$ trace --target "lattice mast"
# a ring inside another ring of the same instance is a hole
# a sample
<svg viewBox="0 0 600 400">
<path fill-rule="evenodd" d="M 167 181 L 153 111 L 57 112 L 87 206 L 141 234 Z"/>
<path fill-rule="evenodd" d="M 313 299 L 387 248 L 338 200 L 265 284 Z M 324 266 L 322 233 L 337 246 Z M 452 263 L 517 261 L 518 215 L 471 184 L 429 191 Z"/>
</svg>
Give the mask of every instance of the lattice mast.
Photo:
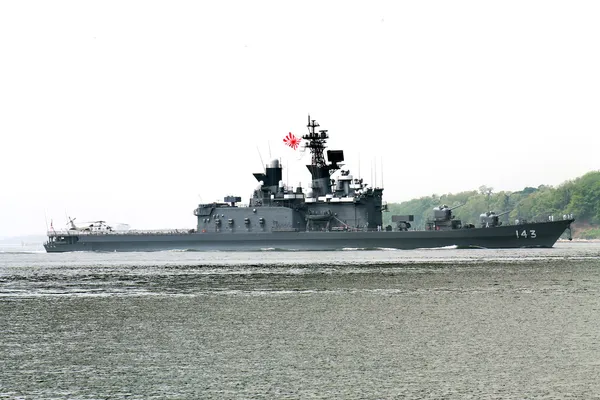
<svg viewBox="0 0 600 400">
<path fill-rule="evenodd" d="M 324 152 L 326 146 L 326 142 L 329 137 L 326 130 L 315 130 L 320 126 L 315 120 L 311 120 L 309 114 L 307 127 L 309 132 L 302 137 L 305 141 L 305 148 L 309 149 L 312 157 L 311 164 L 307 166 L 312 176 L 312 189 L 315 197 L 332 193 L 330 175 L 336 170 L 340 168 L 336 161 L 343 161 L 343 157 L 339 160 L 334 160 L 328 165 L 325 159 Z"/>
<path fill-rule="evenodd" d="M 309 133 L 303 136 L 303 138 L 306 142 L 305 147 L 309 149 L 311 153 L 312 157 L 312 165 L 322 167 L 326 166 L 324 154 L 324 150 L 326 147 L 325 143 L 328 138 L 327 130 L 322 130 L 316 131 L 316 128 L 320 126 L 315 120 L 311 120 L 309 114 L 307 127 Z"/>
</svg>

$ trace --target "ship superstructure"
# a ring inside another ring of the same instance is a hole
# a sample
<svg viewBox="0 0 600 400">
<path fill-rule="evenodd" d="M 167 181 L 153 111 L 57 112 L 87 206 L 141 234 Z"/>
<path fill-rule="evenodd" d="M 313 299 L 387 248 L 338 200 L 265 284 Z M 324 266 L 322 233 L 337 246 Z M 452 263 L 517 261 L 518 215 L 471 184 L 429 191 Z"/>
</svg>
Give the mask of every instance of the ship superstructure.
<svg viewBox="0 0 600 400">
<path fill-rule="evenodd" d="M 366 231 L 382 229 L 382 211 L 385 207 L 382 201 L 383 188 L 371 188 L 361 179 L 353 178 L 349 170 L 341 170 L 344 155 L 342 150 L 328 150 L 326 160 L 324 154 L 328 137 L 327 130 L 316 131 L 318 124 L 309 117 L 308 134 L 303 136 L 305 147 L 311 154 L 311 163 L 307 167 L 312 177 L 310 188 L 305 192 L 301 187 L 291 188 L 284 185 L 280 161 L 275 159 L 265 166 L 265 172 L 253 174 L 260 186 L 254 191 L 247 207 L 240 207 L 236 204 L 242 201 L 240 196 L 226 196 L 223 203 L 200 204 L 194 213 L 198 218 L 197 228 L 199 232 L 225 232 L 232 233 L 289 231 L 287 232 L 312 231 Z M 340 169 L 340 174 L 337 180 L 331 179 L 332 173 Z"/>
</svg>

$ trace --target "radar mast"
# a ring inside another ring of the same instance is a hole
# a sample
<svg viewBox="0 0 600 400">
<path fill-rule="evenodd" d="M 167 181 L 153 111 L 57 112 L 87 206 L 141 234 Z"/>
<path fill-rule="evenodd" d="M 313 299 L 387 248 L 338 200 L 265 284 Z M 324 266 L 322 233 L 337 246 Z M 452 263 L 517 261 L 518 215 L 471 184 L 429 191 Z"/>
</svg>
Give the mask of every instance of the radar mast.
<svg viewBox="0 0 600 400">
<path fill-rule="evenodd" d="M 309 114 L 307 127 L 309 133 L 301 137 L 306 141 L 304 147 L 309 149 L 312 157 L 311 164 L 307 166 L 312 176 L 312 189 L 315 196 L 323 196 L 332 193 L 330 175 L 335 171 L 341 167 L 336 163 L 343 161 L 343 153 L 341 150 L 335 151 L 328 151 L 329 164 L 325 161 L 324 151 L 326 147 L 326 142 L 329 137 L 326 130 L 315 130 L 320 126 L 315 120 L 311 120 Z"/>
<path fill-rule="evenodd" d="M 312 165 L 322 167 L 326 166 L 326 164 L 323 152 L 326 147 L 325 143 L 328 138 L 327 130 L 322 130 L 316 131 L 316 128 L 320 126 L 315 120 L 311 120 L 308 114 L 308 122 L 307 126 L 309 134 L 303 136 L 303 139 L 307 141 L 305 147 L 309 149 L 311 153 L 312 157 Z"/>
</svg>

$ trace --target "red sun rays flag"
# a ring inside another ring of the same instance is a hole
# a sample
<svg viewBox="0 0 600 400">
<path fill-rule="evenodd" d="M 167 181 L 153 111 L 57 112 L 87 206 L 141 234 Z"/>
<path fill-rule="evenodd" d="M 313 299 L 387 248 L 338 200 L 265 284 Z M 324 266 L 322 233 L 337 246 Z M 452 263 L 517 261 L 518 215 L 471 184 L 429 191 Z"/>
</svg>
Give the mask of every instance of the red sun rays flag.
<svg viewBox="0 0 600 400">
<path fill-rule="evenodd" d="M 284 143 L 293 149 L 296 150 L 300 144 L 301 140 L 301 139 L 297 137 L 290 132 L 288 134 L 283 140 Z"/>
</svg>

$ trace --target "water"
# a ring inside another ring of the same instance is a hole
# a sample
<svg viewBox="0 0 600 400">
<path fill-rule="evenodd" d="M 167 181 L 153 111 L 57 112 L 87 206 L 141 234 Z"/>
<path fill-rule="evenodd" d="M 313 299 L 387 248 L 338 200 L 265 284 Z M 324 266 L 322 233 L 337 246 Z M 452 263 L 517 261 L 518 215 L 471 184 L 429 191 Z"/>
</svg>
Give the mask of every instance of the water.
<svg viewBox="0 0 600 400">
<path fill-rule="evenodd" d="M 449 399 L 600 398 L 600 243 L 559 243 L 553 249 L 294 252 L 241 252 L 73 253 L 61 254 L 25 253 L 9 249 L 0 254 L 0 398 L 52 399 L 327 398 L 445 398 Z"/>
</svg>

